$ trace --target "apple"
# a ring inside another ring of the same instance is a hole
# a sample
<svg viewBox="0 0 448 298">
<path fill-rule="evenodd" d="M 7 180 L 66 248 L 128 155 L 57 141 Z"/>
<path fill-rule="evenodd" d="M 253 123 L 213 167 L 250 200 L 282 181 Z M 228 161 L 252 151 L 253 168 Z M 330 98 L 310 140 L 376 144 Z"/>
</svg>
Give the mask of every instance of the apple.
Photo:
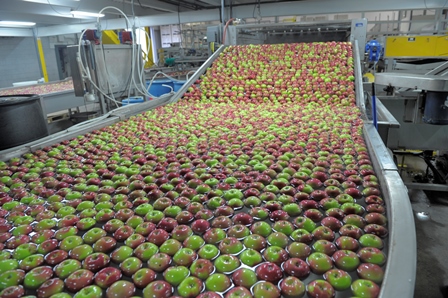
<svg viewBox="0 0 448 298">
<path fill-rule="evenodd" d="M 383 247 L 383 241 L 381 238 L 374 234 L 363 234 L 359 239 L 359 244 L 363 247 L 373 247 L 378 249 L 382 249 Z"/>
<path fill-rule="evenodd" d="M 202 293 L 197 296 L 199 298 L 222 298 L 222 296 L 214 292 L 210 291 L 206 291 Z"/>
<path fill-rule="evenodd" d="M 182 247 L 182 243 L 175 239 L 168 239 L 160 246 L 159 251 L 163 253 L 165 253 L 171 256 L 174 256 Z M 155 249 L 158 247 L 154 245 Z M 190 238 L 188 238 L 184 241 L 186 241 Z M 187 248 L 194 249 L 190 247 L 189 247 Z M 185 247 L 187 247 L 186 244 Z M 203 242 L 202 238 L 201 239 Z M 135 249 L 134 252 L 135 254 Z"/>
<path fill-rule="evenodd" d="M 132 280 L 134 284 L 137 288 L 142 289 L 146 287 L 149 283 L 153 282 L 156 278 L 156 273 L 152 270 L 148 268 L 142 268 L 135 272 L 132 277 Z"/>
<path fill-rule="evenodd" d="M 283 248 L 287 246 L 288 242 L 288 236 L 281 232 L 272 232 L 267 238 L 267 240 L 270 245 L 282 247 Z"/>
<path fill-rule="evenodd" d="M 357 297 L 378 297 L 380 292 L 380 287 L 372 281 L 370 280 L 360 279 L 354 280 L 351 286 L 352 294 L 356 296 Z"/>
<path fill-rule="evenodd" d="M 54 270 L 55 275 L 60 278 L 63 279 L 67 278 L 68 276 L 82 267 L 80 262 L 78 260 L 72 259 L 66 259 L 60 263 L 55 266 L 53 270 Z"/>
<path fill-rule="evenodd" d="M 110 259 L 111 259 L 107 254 L 99 252 L 97 252 L 89 255 L 84 259 L 82 265 L 84 270 L 85 269 L 94 272 L 96 272 L 105 267 L 110 263 Z"/>
<path fill-rule="evenodd" d="M 167 282 L 165 281 L 159 280 L 155 280 L 147 285 L 144 289 L 143 292 L 143 297 L 146 298 L 158 297 L 159 298 L 167 298 L 172 296 L 173 290 L 172 286 Z"/>
<path fill-rule="evenodd" d="M 10 270 L 14 270 L 19 268 L 19 263 L 17 260 L 13 259 L 5 259 L 0 261 L 0 274 Z M 24 271 L 26 270 L 22 269 L 20 270 Z"/>
<path fill-rule="evenodd" d="M 79 236 L 75 235 L 73 236 L 69 236 L 62 240 L 59 245 L 60 249 L 68 252 L 77 246 L 78 246 L 84 243 L 83 239 Z"/>
<path fill-rule="evenodd" d="M 192 275 L 201 279 L 204 280 L 213 273 L 214 273 L 215 269 L 214 265 L 213 264 L 210 260 L 204 259 L 198 259 L 194 261 L 190 267 L 190 271 Z"/>
<path fill-rule="evenodd" d="M 94 279 L 95 284 L 100 287 L 104 289 L 106 289 L 112 285 L 114 283 L 119 280 L 120 280 L 122 275 L 120 270 L 118 268 L 110 267 L 105 267 L 96 273 Z"/>
<path fill-rule="evenodd" d="M 364 227 L 364 232 L 368 234 L 373 234 L 378 236 L 382 238 L 386 237 L 388 234 L 388 230 L 384 226 L 376 224 L 369 224 Z"/>
<path fill-rule="evenodd" d="M 241 224 L 237 224 L 235 225 L 234 225 L 227 230 L 227 236 L 230 237 L 237 238 L 235 239 L 241 240 L 250 235 L 250 231 L 251 232 L 248 227 Z M 256 224 L 260 222 L 257 222 L 251 225 L 251 229 Z M 268 223 L 262 222 L 266 224 L 270 227 Z M 265 237 L 268 235 L 264 236 Z"/>
<path fill-rule="evenodd" d="M 361 229 L 356 226 L 349 224 L 342 226 L 339 230 L 339 234 L 342 236 L 347 236 L 358 240 L 363 234 L 363 233 L 362 229 Z"/>
<path fill-rule="evenodd" d="M 24 296 L 25 292 L 23 288 L 24 287 L 19 285 L 17 286 L 11 286 L 6 288 L 1 291 L 0 292 L 0 297 L 9 298 L 21 297 Z"/>
<path fill-rule="evenodd" d="M 193 250 L 189 248 L 184 247 L 175 253 L 172 259 L 175 264 L 179 266 L 190 266 L 197 257 L 197 253 Z"/>
<path fill-rule="evenodd" d="M 80 298 L 85 298 L 89 297 L 94 298 L 101 298 L 103 294 L 101 288 L 95 285 L 91 285 L 82 289 L 73 296 L 73 297 Z M 107 297 L 109 297 L 108 294 Z"/>
<path fill-rule="evenodd" d="M 223 240 L 225 237 L 226 239 L 226 235 L 225 231 L 219 228 L 213 228 L 209 230 L 208 230 L 204 233 L 203 238 L 207 244 L 216 244 Z"/>
<path fill-rule="evenodd" d="M 334 252 L 336 252 L 337 249 L 335 244 L 334 243 L 327 240 L 321 239 L 313 243 L 312 247 L 315 252 L 319 252 L 332 256 Z"/>
<path fill-rule="evenodd" d="M 274 283 L 278 282 L 282 277 L 283 275 L 282 271 L 280 267 L 274 263 L 269 262 L 265 262 L 257 266 L 257 267 L 255 271 L 257 275 L 258 279 L 263 280 Z"/>
<path fill-rule="evenodd" d="M 219 250 L 215 245 L 211 244 L 205 244 L 203 247 L 202 246 L 198 252 L 198 255 L 199 257 L 204 259 L 211 260 L 215 259 L 219 254 Z"/>
<path fill-rule="evenodd" d="M 225 274 L 219 273 L 214 273 L 207 278 L 205 282 L 205 286 L 206 290 L 216 292 L 224 292 L 231 287 L 231 280 Z"/>
<path fill-rule="evenodd" d="M 120 227 L 113 233 L 113 237 L 118 241 L 116 242 L 123 242 L 128 238 L 134 233 L 134 229 L 132 227 L 125 225 L 121 227 Z"/>
<path fill-rule="evenodd" d="M 33 269 L 28 272 L 25 276 L 23 282 L 24 288 L 34 290 L 38 288 L 45 282 L 50 279 L 53 275 L 53 269 L 49 266 L 41 266 Z"/>
<path fill-rule="evenodd" d="M 244 250 L 239 256 L 240 259 L 242 263 L 250 267 L 253 267 L 259 264 L 263 261 L 262 255 L 257 251 L 249 248 L 249 249 Z"/>
<path fill-rule="evenodd" d="M 210 223 L 207 220 L 203 219 L 197 219 L 191 224 L 191 228 L 195 234 L 202 234 L 206 232 L 210 227 Z"/>
<path fill-rule="evenodd" d="M 249 289 L 258 281 L 256 273 L 252 270 L 247 268 L 241 268 L 237 270 L 232 274 L 232 280 L 234 284 L 238 287 L 239 286 L 245 287 L 245 288 Z"/>
<path fill-rule="evenodd" d="M 306 292 L 306 287 L 304 283 L 297 278 L 293 276 L 288 276 L 280 282 L 279 286 L 281 291 L 281 293 L 284 297 L 289 298 L 295 297 L 299 298 L 304 296 Z"/>
<path fill-rule="evenodd" d="M 29 256 L 24 259 L 20 262 L 19 268 L 25 271 L 29 271 L 32 269 L 42 265 L 44 262 L 44 256 L 39 254 L 36 254 Z M 0 271 L 1 273 L 1 269 Z"/>
<path fill-rule="evenodd" d="M 333 241 L 335 237 L 334 232 L 329 228 L 325 226 L 320 226 L 313 230 L 312 234 L 315 240 L 322 240 Z"/>
<path fill-rule="evenodd" d="M 50 252 L 46 255 L 45 255 L 44 259 L 47 264 L 53 266 L 58 264 L 68 258 L 68 254 L 67 252 L 63 250 L 58 249 Z"/>
<path fill-rule="evenodd" d="M 107 234 L 108 233 L 104 230 L 100 228 L 94 227 L 84 233 L 83 238 L 84 243 L 92 245 L 93 244 L 100 239 L 106 236 Z"/>
<path fill-rule="evenodd" d="M 136 272 L 142 267 L 142 261 L 139 259 L 135 257 L 129 257 L 119 264 L 119 267 L 123 274 L 123 275 L 127 276 L 131 276 Z"/>
<path fill-rule="evenodd" d="M 332 269 L 326 272 L 325 272 L 323 276 L 326 281 L 337 291 L 343 291 L 351 287 L 352 280 L 351 276 L 345 271 L 340 269 Z"/>
<path fill-rule="evenodd" d="M 360 263 L 360 259 L 358 257 L 356 253 L 350 250 L 339 250 L 334 253 L 332 257 L 335 264 L 337 268 L 347 271 L 353 271 L 357 268 Z"/>
<path fill-rule="evenodd" d="M 347 250 L 354 251 L 354 252 L 358 251 L 360 244 L 357 240 L 351 237 L 347 236 L 339 236 L 335 241 L 335 243 L 338 249 L 341 250 Z M 364 236 L 363 234 L 360 239 Z"/>
<path fill-rule="evenodd" d="M 37 297 L 42 298 L 47 297 L 51 297 L 59 293 L 63 292 L 64 288 L 64 281 L 58 278 L 53 278 L 44 282 L 36 291 L 36 293 Z"/>
<path fill-rule="evenodd" d="M 169 233 L 163 229 L 157 228 L 159 229 L 156 229 L 149 234 L 147 238 L 147 241 L 156 245 L 157 246 L 158 246 L 162 245 L 165 241 L 169 239 Z"/>
<path fill-rule="evenodd" d="M 255 284 L 252 290 L 254 298 L 260 298 L 264 297 L 268 298 L 279 298 L 281 295 L 281 293 L 277 286 L 270 282 L 266 281 L 262 281 L 256 284 Z"/>
<path fill-rule="evenodd" d="M 329 282 L 326 281 L 321 279 L 317 279 L 312 281 L 307 285 L 307 293 L 310 298 L 314 298 L 321 297 L 330 298 L 335 296 L 335 291 Z"/>
<path fill-rule="evenodd" d="M 203 285 L 202 281 L 198 278 L 193 276 L 188 276 L 181 281 L 177 288 L 177 291 L 181 297 L 190 298 L 196 297 L 200 294 L 203 289 Z"/>
<path fill-rule="evenodd" d="M 243 244 L 237 239 L 232 237 L 227 237 L 220 242 L 219 246 L 218 246 L 221 253 L 226 254 L 237 254 L 241 252 L 244 248 Z"/>
<path fill-rule="evenodd" d="M 380 285 L 383 280 L 384 276 L 384 272 L 382 268 L 379 265 L 370 263 L 363 263 L 362 265 L 361 263 L 357 269 L 357 272 L 358 276 L 362 279 L 370 280 Z"/>
<path fill-rule="evenodd" d="M 329 270 L 333 268 L 333 262 L 331 258 L 327 255 L 323 253 L 318 252 L 314 252 L 308 256 L 307 261 L 308 264 L 312 272 L 316 274 L 322 274 Z"/>
<path fill-rule="evenodd" d="M 176 226 L 172 231 L 171 234 L 171 238 L 179 241 L 182 242 L 186 239 L 193 234 L 193 232 L 191 228 L 189 226 L 180 224 L 182 225 L 180 225 Z"/>
<path fill-rule="evenodd" d="M 360 249 L 357 253 L 358 256 L 362 263 L 370 263 L 375 264 L 380 266 L 384 265 L 386 261 L 386 257 L 384 253 L 380 250 L 378 248 L 370 247 L 365 247 Z"/>
<path fill-rule="evenodd" d="M 289 254 L 290 257 L 293 258 L 299 258 L 305 260 L 311 253 L 311 249 L 307 244 L 298 242 L 292 242 L 286 249 Z"/>
<path fill-rule="evenodd" d="M 310 268 L 307 263 L 303 260 L 299 258 L 289 258 L 282 266 L 284 270 L 288 275 L 296 277 L 302 279 L 306 278 L 310 273 Z"/>
<path fill-rule="evenodd" d="M 25 276 L 26 276 L 25 271 L 18 269 L 14 269 L 16 270 L 8 270 L 0 274 L 0 290 L 3 290 L 9 287 L 13 286 L 17 286 L 21 284 L 24 280 Z M 39 268 L 41 267 L 36 267 Z"/>
<path fill-rule="evenodd" d="M 169 255 L 162 253 L 157 253 L 150 257 L 148 261 L 148 268 L 149 268 L 156 272 L 160 273 L 162 272 L 170 266 L 171 262 L 171 258 Z"/>
<path fill-rule="evenodd" d="M 236 256 L 227 254 L 224 254 L 217 257 L 214 262 L 214 265 L 218 273 L 230 273 L 232 272 L 240 266 L 240 261 Z"/>
<path fill-rule="evenodd" d="M 314 236 L 311 233 L 304 229 L 299 229 L 301 228 L 297 229 L 292 233 L 290 237 L 293 241 L 302 243 L 309 244 L 313 241 Z"/>
<path fill-rule="evenodd" d="M 252 295 L 250 291 L 247 288 L 240 286 L 232 288 L 225 294 L 224 298 L 230 298 L 247 297 L 252 297 Z"/>
<path fill-rule="evenodd" d="M 211 227 L 214 228 L 228 229 L 231 225 L 232 227 L 232 220 L 226 216 L 219 216 L 215 218 L 214 218 L 211 223 Z"/>
<path fill-rule="evenodd" d="M 75 247 L 71 250 L 70 249 L 69 256 L 72 258 L 79 261 L 83 261 L 87 256 L 94 252 L 93 248 L 90 245 L 86 244 L 82 244 Z"/>
<path fill-rule="evenodd" d="M 128 281 L 122 280 L 121 280 L 114 282 L 106 291 L 106 297 L 109 298 L 119 298 L 117 297 L 129 298 L 133 296 L 135 291 L 135 288 L 134 284 Z"/>
</svg>

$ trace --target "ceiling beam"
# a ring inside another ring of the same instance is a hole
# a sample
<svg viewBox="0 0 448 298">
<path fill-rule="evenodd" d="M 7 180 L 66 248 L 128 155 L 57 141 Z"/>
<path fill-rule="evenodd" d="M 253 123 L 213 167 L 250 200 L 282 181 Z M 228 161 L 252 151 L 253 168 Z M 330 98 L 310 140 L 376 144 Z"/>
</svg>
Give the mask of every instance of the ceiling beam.
<svg viewBox="0 0 448 298">
<path fill-rule="evenodd" d="M 141 4 L 143 8 L 150 8 L 159 10 L 167 12 L 178 12 L 179 8 L 178 6 L 161 1 L 153 0 L 139 0 L 141 1 L 134 0 L 134 10 L 137 9 L 141 8 L 140 6 L 140 2 Z M 133 2 L 130 0 L 125 0 L 125 3 L 130 5 Z"/>
<path fill-rule="evenodd" d="M 136 17 L 135 22 L 135 26 L 140 27 L 148 27 L 164 25 L 178 24 L 180 18 L 180 23 L 203 22 L 220 20 L 219 9 L 211 9 L 209 10 L 189 11 L 185 12 L 164 14 L 140 17 Z M 93 22 L 86 24 L 78 24 L 60 25 L 43 27 L 39 27 L 37 31 L 37 36 L 40 37 L 60 35 L 67 34 L 78 33 L 85 29 L 97 29 L 97 24 Z M 119 19 L 100 20 L 100 25 L 102 30 L 113 30 L 127 28 L 125 19 L 121 18 Z"/>
<path fill-rule="evenodd" d="M 208 4 L 214 6 L 221 6 L 221 0 L 200 0 L 200 1 Z"/>
<path fill-rule="evenodd" d="M 381 11 L 406 10 L 435 9 L 444 7 L 446 0 L 396 0 L 392 1 L 388 0 L 376 0 L 374 6 L 371 1 L 348 0 L 317 0 L 313 1 L 300 1 L 276 3 L 261 3 L 261 17 L 285 16 L 298 15 L 318 15 L 340 13 L 367 12 Z M 233 17 L 240 18 L 253 18 L 253 5 L 246 5 L 242 4 L 233 10 Z"/>
<path fill-rule="evenodd" d="M 300 15 L 308 15 L 340 13 L 381 11 L 400 10 L 425 9 L 434 9 L 443 7 L 446 0 L 427 0 L 426 4 L 420 0 L 377 0 L 374 6 L 371 3 L 357 0 L 316 0 L 312 1 L 301 1 L 277 3 L 261 3 L 261 17 Z M 206 10 L 179 12 L 181 13 L 171 13 L 149 16 L 144 16 L 136 18 L 136 26 L 156 26 L 174 24 L 181 23 L 197 22 L 216 21 L 220 19 L 219 9 L 204 9 Z M 38 36 L 51 36 L 63 34 L 76 33 L 81 31 L 86 28 L 96 29 L 96 23 L 90 23 L 88 24 L 72 24 L 68 26 L 59 26 L 39 27 Z M 111 19 L 101 21 L 101 27 L 103 30 L 112 29 L 121 29 L 126 27 L 125 23 L 123 19 Z M 242 5 L 233 11 L 233 17 L 242 18 L 251 18 L 253 13 L 253 5 Z"/>
</svg>

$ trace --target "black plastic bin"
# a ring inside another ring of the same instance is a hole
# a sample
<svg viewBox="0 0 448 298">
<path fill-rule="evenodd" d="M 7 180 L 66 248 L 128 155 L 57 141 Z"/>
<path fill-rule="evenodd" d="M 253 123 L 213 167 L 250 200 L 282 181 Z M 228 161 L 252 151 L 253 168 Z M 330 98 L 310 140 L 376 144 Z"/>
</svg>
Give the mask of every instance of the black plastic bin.
<svg viewBox="0 0 448 298">
<path fill-rule="evenodd" d="M 0 150 L 3 150 L 22 145 L 35 140 L 48 136 L 48 131 L 46 121 L 43 112 L 39 95 L 24 94 L 22 95 L 10 95 L 0 96 Z"/>
</svg>

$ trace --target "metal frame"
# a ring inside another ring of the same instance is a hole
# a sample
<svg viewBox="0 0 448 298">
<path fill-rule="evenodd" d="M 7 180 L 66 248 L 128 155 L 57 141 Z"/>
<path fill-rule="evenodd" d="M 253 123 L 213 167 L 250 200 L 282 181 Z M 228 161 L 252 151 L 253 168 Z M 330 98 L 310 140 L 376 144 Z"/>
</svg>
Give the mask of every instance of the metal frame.
<svg viewBox="0 0 448 298">
<path fill-rule="evenodd" d="M 369 152 L 372 157 L 373 165 L 379 179 L 388 212 L 389 243 L 386 269 L 381 290 L 380 297 L 413 297 L 416 275 L 417 257 L 416 234 L 413 213 L 406 187 L 401 178 L 391 155 L 381 139 L 373 124 L 366 124 L 364 127 L 364 135 Z"/>
<path fill-rule="evenodd" d="M 375 83 L 381 85 L 389 85 L 414 89 L 420 89 L 429 91 L 433 91 L 444 92 L 448 91 L 448 79 L 437 75 L 421 75 L 415 74 L 393 73 L 378 73 L 375 77 Z"/>
<path fill-rule="evenodd" d="M 375 128 L 369 122 L 364 125 L 364 135 L 369 152 L 372 156 L 373 166 L 380 181 L 382 193 L 387 205 L 389 234 L 388 257 L 384 279 L 381 289 L 380 297 L 413 297 L 416 272 L 416 238 L 413 215 L 406 188 L 388 151 Z M 212 55 L 204 64 L 171 99 L 151 101 L 118 109 L 109 114 L 107 118 L 100 118 L 95 121 L 76 126 L 59 133 L 21 147 L 0 152 L 0 161 L 18 156 L 31 150 L 35 150 L 81 134 L 113 124 L 132 115 L 166 104 L 178 101 L 187 90 L 213 62 L 226 47 L 222 46 L 219 50 Z M 357 83 L 357 96 L 363 95 L 362 84 Z M 361 68 L 358 62 L 354 68 Z M 355 45 L 355 56 L 358 48 Z M 355 73 L 360 74 L 358 69 Z"/>
<path fill-rule="evenodd" d="M 67 90 L 43 94 L 40 94 L 43 111 L 45 118 L 47 114 L 82 106 L 86 103 L 83 98 L 77 98 L 72 88 Z M 37 85 L 23 86 L 8 88 L 4 88 L 0 89 L 0 91 L 13 91 L 40 85 L 42 84 L 35 84 Z M 65 82 L 67 82 L 67 78 L 66 80 L 55 81 L 48 83 L 43 84 L 50 85 Z"/>
</svg>

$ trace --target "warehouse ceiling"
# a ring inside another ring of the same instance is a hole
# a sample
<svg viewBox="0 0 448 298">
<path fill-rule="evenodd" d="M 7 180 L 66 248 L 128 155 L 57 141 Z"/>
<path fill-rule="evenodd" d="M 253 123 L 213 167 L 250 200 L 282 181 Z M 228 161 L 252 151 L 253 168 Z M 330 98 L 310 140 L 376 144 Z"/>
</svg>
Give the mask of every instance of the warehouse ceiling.
<svg viewBox="0 0 448 298">
<path fill-rule="evenodd" d="M 96 20 L 94 17 L 74 17 L 70 11 L 78 10 L 96 13 L 106 7 L 111 6 L 118 8 L 128 15 L 147 16 L 162 14 L 193 11 L 217 8 L 221 8 L 221 0 L 188 0 L 184 1 L 174 0 L 0 0 L 0 21 L 19 21 L 34 22 L 39 26 L 88 23 Z M 254 5 L 254 7 L 259 4 L 286 1 L 258 0 L 225 0 L 226 7 L 231 5 L 236 8 L 241 5 Z M 105 19 L 111 19 L 120 17 L 119 12 L 112 9 L 108 9 L 104 11 Z"/>
</svg>

